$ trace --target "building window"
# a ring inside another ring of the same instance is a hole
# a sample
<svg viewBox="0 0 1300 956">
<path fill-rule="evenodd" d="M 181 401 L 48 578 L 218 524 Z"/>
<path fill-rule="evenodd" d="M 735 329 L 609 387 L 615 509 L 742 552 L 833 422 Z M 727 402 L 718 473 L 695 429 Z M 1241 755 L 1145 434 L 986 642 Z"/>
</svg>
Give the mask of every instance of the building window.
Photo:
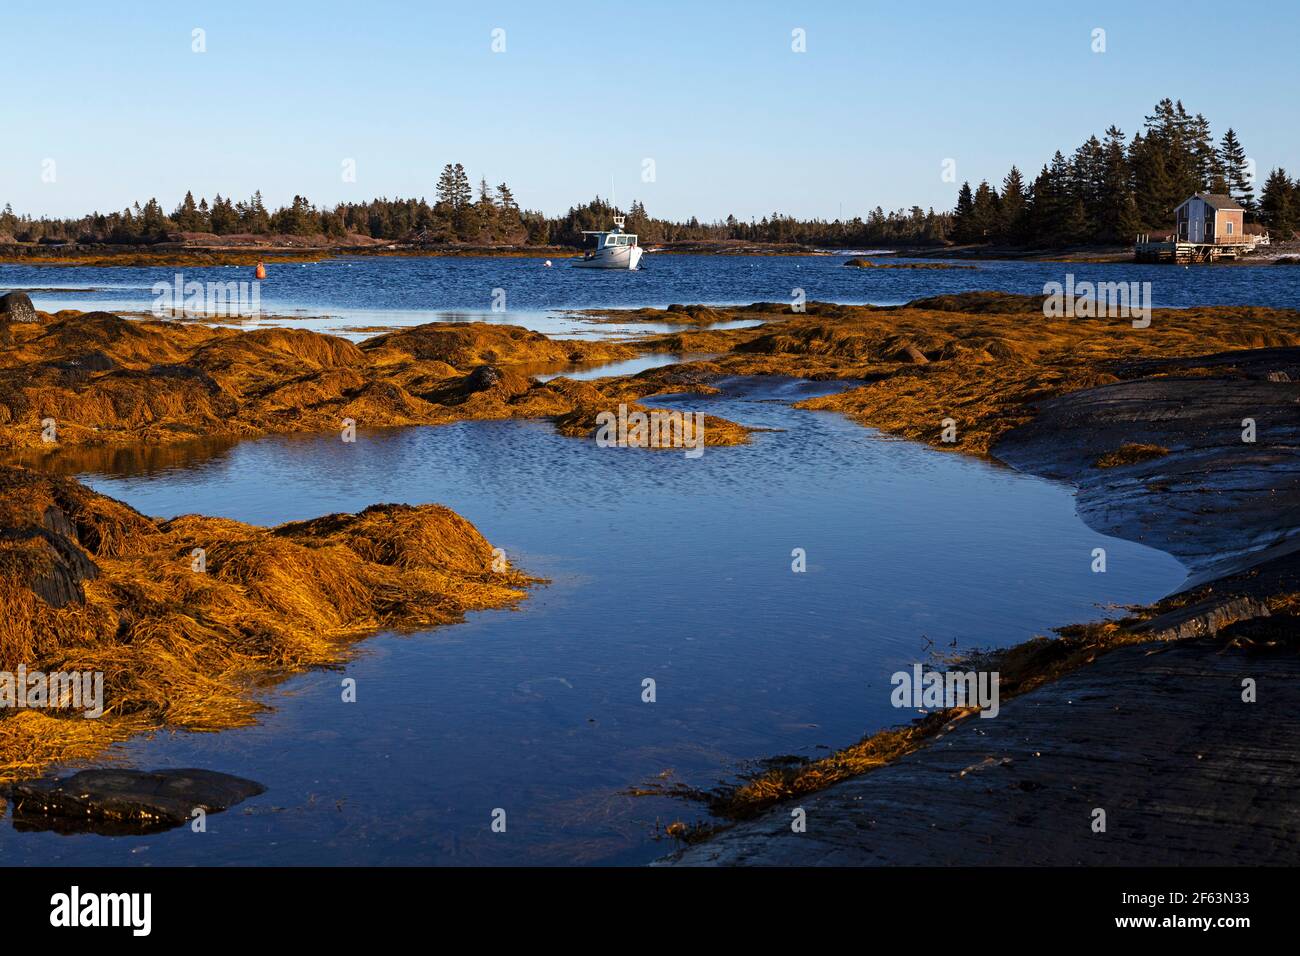
<svg viewBox="0 0 1300 956">
<path fill-rule="evenodd" d="M 1234 224 L 1231 220 L 1226 223 L 1226 235 L 1232 235 L 1234 231 Z"/>
</svg>

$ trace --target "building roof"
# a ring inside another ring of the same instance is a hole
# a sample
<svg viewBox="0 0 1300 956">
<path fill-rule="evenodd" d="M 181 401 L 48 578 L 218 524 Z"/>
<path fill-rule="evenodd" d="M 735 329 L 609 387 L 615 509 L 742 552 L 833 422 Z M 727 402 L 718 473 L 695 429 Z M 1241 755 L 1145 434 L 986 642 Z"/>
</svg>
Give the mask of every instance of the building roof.
<svg viewBox="0 0 1300 956">
<path fill-rule="evenodd" d="M 1200 198 L 1209 205 L 1217 210 L 1226 210 L 1241 211 L 1242 207 L 1230 196 L 1225 194 L 1198 194 L 1190 198 Z"/>
</svg>

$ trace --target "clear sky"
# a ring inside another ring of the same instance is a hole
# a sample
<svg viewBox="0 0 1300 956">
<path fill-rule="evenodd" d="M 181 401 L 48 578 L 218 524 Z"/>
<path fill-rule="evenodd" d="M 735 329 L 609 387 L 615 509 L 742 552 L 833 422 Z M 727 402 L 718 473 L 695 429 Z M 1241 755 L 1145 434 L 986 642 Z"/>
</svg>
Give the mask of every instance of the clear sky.
<svg viewBox="0 0 1300 956">
<path fill-rule="evenodd" d="M 274 206 L 301 192 L 318 204 L 380 196 L 428 196 L 443 163 L 459 160 L 473 178 L 508 182 L 522 205 L 554 214 L 613 188 L 620 205 L 639 197 L 653 216 L 748 219 L 778 210 L 801 216 L 862 216 L 875 205 L 952 207 L 957 186 L 940 178 L 944 159 L 955 159 L 958 179 L 999 181 L 1013 162 L 1032 175 L 1058 147 L 1067 152 L 1112 122 L 1131 135 L 1157 100 L 1168 95 L 1210 119 L 1216 138 L 1231 124 L 1263 175 L 1276 164 L 1300 173 L 1300 110 L 1295 99 L 1300 3 L 1290 0 L 1228 5 L 1192 0 L 1178 3 L 933 0 L 830 2 L 665 2 L 504 3 L 371 0 L 278 0 L 274 3 L 74 0 L 0 0 L 4 71 L 0 127 L 0 202 L 39 216 L 117 209 L 155 195 L 169 211 L 184 194 L 246 196 L 259 187 Z M 791 50 L 794 29 L 806 30 L 806 53 Z M 1093 53 L 1093 29 L 1105 29 L 1105 53 Z M 504 30 L 505 52 L 492 52 L 492 30 Z M 203 29 L 207 52 L 193 53 L 195 28 Z M 343 181 L 346 159 L 356 160 L 356 182 Z M 654 160 L 654 182 L 642 182 L 644 159 Z"/>
</svg>

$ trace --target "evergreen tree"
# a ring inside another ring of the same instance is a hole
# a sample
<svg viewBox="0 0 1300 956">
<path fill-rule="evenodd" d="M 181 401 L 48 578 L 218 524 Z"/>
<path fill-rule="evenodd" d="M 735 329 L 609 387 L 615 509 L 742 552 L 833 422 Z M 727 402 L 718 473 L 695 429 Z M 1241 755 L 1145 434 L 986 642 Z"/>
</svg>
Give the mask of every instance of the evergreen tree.
<svg viewBox="0 0 1300 956">
<path fill-rule="evenodd" d="M 481 177 L 477 202 L 475 204 L 475 213 L 480 239 L 488 241 L 496 241 L 498 228 L 498 209 L 491 189 L 487 183 L 485 177 Z"/>
<path fill-rule="evenodd" d="M 457 191 L 455 167 L 449 163 L 443 167 L 436 186 L 436 203 L 444 206 L 449 210 L 454 210 L 456 206 Z"/>
<path fill-rule="evenodd" d="M 264 234 L 270 232 L 270 218 L 259 189 L 248 202 L 238 204 L 237 209 L 239 216 L 239 226 L 245 232 L 257 234 Z"/>
<path fill-rule="evenodd" d="M 1273 241 L 1288 241 L 1292 239 L 1296 229 L 1300 224 L 1300 209 L 1298 209 L 1297 192 L 1300 188 L 1300 183 L 1292 184 L 1285 169 L 1279 167 L 1271 172 L 1264 184 L 1260 199 L 1260 218 L 1269 227 L 1270 236 Z"/>
<path fill-rule="evenodd" d="M 997 237 L 1001 226 L 1000 200 L 996 191 L 985 181 L 981 181 L 974 194 L 972 208 L 972 230 L 975 241 L 986 242 Z"/>
<path fill-rule="evenodd" d="M 499 205 L 502 210 L 510 213 L 516 217 L 519 212 L 519 207 L 511 191 L 505 183 L 502 183 L 497 186 L 497 197 Z"/>
<path fill-rule="evenodd" d="M 1224 175 L 1219 156 L 1214 144 L 1209 123 L 1203 115 L 1198 113 L 1191 122 L 1191 147 L 1196 172 L 1197 186 L 1195 191 L 1202 192 L 1220 193 L 1226 191 L 1223 187 Z"/>
<path fill-rule="evenodd" d="M 975 241 L 976 235 L 974 219 L 974 203 L 973 194 L 968 182 L 964 182 L 960 188 L 956 207 L 953 214 L 952 238 L 959 243 L 966 243 Z"/>
<path fill-rule="evenodd" d="M 218 193 L 214 199 L 210 216 L 210 227 L 212 232 L 218 235 L 223 235 L 235 232 L 239 226 L 239 218 L 230 200 L 224 198 Z"/>
<path fill-rule="evenodd" d="M 1103 193 L 1105 173 L 1105 159 L 1103 146 L 1096 136 L 1092 136 L 1076 150 L 1070 164 L 1070 179 L 1071 211 L 1077 201 L 1082 207 L 1089 222 L 1099 222 L 1103 214 Z"/>
<path fill-rule="evenodd" d="M 1240 203 L 1247 213 L 1255 213 L 1255 197 L 1247 160 L 1244 150 L 1233 129 L 1229 127 L 1222 139 L 1218 155 L 1218 161 L 1226 187 L 1225 191 Z"/>
<path fill-rule="evenodd" d="M 178 229 L 185 232 L 200 231 L 202 224 L 198 209 L 191 191 L 187 191 L 184 198 L 174 212 L 172 217 Z"/>
<path fill-rule="evenodd" d="M 139 214 L 139 227 L 142 234 L 147 238 L 159 238 L 164 235 L 169 222 L 156 198 L 150 198 Z"/>
<path fill-rule="evenodd" d="M 1126 151 L 1124 133 L 1113 125 L 1106 130 L 1102 146 L 1099 219 L 1094 234 L 1100 240 L 1106 242 L 1129 242 L 1142 229 L 1131 183 L 1132 175 Z"/>
<path fill-rule="evenodd" d="M 1140 219 L 1146 229 L 1158 229 L 1171 223 L 1173 211 L 1186 196 L 1180 196 L 1168 172 L 1162 147 L 1160 141 L 1137 134 L 1130 147 L 1130 163 L 1132 170 L 1135 196 Z"/>
<path fill-rule="evenodd" d="M 1028 191 L 1019 169 L 1014 164 L 1003 181 L 999 218 L 998 237 L 1001 241 L 1012 244 L 1018 244 L 1024 240 L 1027 226 Z"/>
</svg>

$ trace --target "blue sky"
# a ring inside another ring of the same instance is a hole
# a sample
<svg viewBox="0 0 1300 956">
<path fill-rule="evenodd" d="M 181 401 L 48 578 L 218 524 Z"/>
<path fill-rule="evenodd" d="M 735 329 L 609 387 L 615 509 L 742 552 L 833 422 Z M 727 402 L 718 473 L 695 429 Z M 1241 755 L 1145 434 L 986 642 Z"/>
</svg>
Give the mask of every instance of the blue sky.
<svg viewBox="0 0 1300 956">
<path fill-rule="evenodd" d="M 958 179 L 999 181 L 1013 161 L 1028 173 L 1114 122 L 1130 136 L 1159 97 L 1170 96 L 1208 117 L 1217 136 L 1233 125 L 1263 175 L 1276 164 L 1300 173 L 1300 114 L 1295 101 L 1295 43 L 1300 34 L 1300 3 L 1261 1 L 1226 13 L 1223 4 L 1186 0 L 1180 4 L 1016 2 L 655 2 L 515 4 L 315 0 L 247 3 L 2 0 L 0 14 L 6 69 L 0 120 L 0 201 L 36 215 L 70 215 L 156 197 L 170 210 L 185 192 L 246 196 L 259 187 L 272 205 L 301 192 L 318 204 L 377 196 L 431 195 L 441 164 L 460 160 L 472 176 L 510 184 L 522 205 L 553 213 L 612 189 L 622 205 L 639 197 L 653 215 L 748 218 L 780 210 L 802 216 L 861 216 L 876 205 L 952 207 L 956 186 L 940 179 L 943 159 L 955 159 Z M 791 52 L 793 29 L 806 30 L 807 52 Z M 206 53 L 191 52 L 193 29 L 205 30 Z M 1092 52 L 1093 28 L 1106 30 L 1106 52 Z M 342 181 L 343 160 L 356 161 L 356 183 Z M 505 53 L 490 50 L 495 28 L 505 30 Z M 641 182 L 644 159 L 654 159 L 655 182 Z M 54 182 L 41 181 L 49 159 L 54 160 Z M 1213 64 L 1199 50 L 1220 50 Z"/>
</svg>

